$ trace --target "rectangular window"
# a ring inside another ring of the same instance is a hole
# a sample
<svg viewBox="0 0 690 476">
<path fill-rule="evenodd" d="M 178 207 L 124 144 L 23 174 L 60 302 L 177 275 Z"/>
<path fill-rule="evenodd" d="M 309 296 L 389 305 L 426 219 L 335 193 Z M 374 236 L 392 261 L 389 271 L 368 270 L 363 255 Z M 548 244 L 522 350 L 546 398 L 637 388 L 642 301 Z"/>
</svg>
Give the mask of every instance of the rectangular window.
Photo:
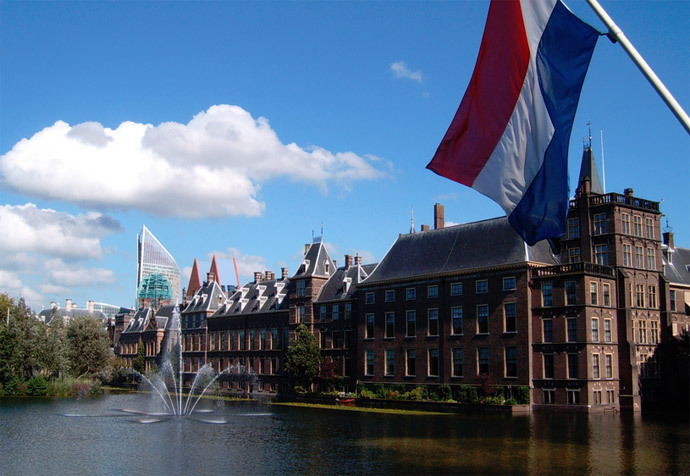
<svg viewBox="0 0 690 476">
<path fill-rule="evenodd" d="M 644 297 L 645 292 L 645 288 L 643 284 L 637 284 L 635 285 L 636 295 L 636 306 L 639 307 L 644 307 L 645 305 Z"/>
<path fill-rule="evenodd" d="M 246 350 L 246 335 L 245 330 L 240 330 L 239 333 L 239 350 Z"/>
<path fill-rule="evenodd" d="M 551 283 L 544 283 L 541 285 L 542 295 L 542 304 L 544 307 L 553 306 L 553 287 Z"/>
<path fill-rule="evenodd" d="M 298 323 L 305 323 L 306 315 L 306 307 L 304 306 L 299 306 L 297 307 L 298 317 Z"/>
<path fill-rule="evenodd" d="M 256 348 L 256 333 L 254 330 L 250 330 L 249 337 L 249 344 L 250 350 L 255 350 Z"/>
<path fill-rule="evenodd" d="M 386 361 L 385 362 L 385 371 L 386 375 L 390 376 L 394 375 L 395 371 L 395 350 L 386 350 L 385 357 Z"/>
<path fill-rule="evenodd" d="M 543 391 L 544 399 L 544 403 L 547 404 L 554 404 L 555 402 L 555 389 L 544 389 Z"/>
<path fill-rule="evenodd" d="M 648 285 L 647 304 L 649 308 L 656 308 L 657 306 L 657 301 L 656 286 L 654 285 Z"/>
<path fill-rule="evenodd" d="M 592 318 L 591 321 L 591 329 L 592 341 L 595 342 L 599 342 L 599 319 L 597 318 Z"/>
<path fill-rule="evenodd" d="M 406 337 L 412 337 L 416 336 L 416 310 L 407 310 L 406 313 Z"/>
<path fill-rule="evenodd" d="M 350 319 L 352 314 L 352 303 L 349 302 L 345 303 L 344 319 Z"/>
<path fill-rule="evenodd" d="M 366 375 L 370 376 L 374 374 L 374 351 L 370 349 L 365 351 L 365 375 Z"/>
<path fill-rule="evenodd" d="M 437 336 L 439 331 L 438 322 L 438 309 L 428 309 L 428 336 Z"/>
<path fill-rule="evenodd" d="M 676 310 L 676 292 L 675 290 L 671 290 L 670 293 L 670 310 L 675 312 Z"/>
<path fill-rule="evenodd" d="M 488 281 L 486 280 L 477 280 L 475 283 L 476 289 L 476 293 L 478 294 L 483 293 L 487 293 L 488 291 Z"/>
<path fill-rule="evenodd" d="M 407 288 L 406 291 L 406 300 L 415 300 L 416 298 L 416 288 Z"/>
<path fill-rule="evenodd" d="M 646 252 L 647 254 L 647 269 L 650 270 L 655 270 L 656 268 L 655 251 L 653 248 L 647 248 Z"/>
<path fill-rule="evenodd" d="M 650 340 L 649 344 L 653 344 L 655 345 L 659 343 L 659 322 L 657 321 L 650 321 Z"/>
<path fill-rule="evenodd" d="M 581 261 L 581 257 L 580 248 L 578 247 L 576 248 L 570 248 L 568 251 L 568 258 L 570 263 L 577 263 Z"/>
<path fill-rule="evenodd" d="M 593 378 L 595 379 L 599 379 L 600 377 L 600 364 L 599 360 L 600 358 L 599 354 L 593 354 L 592 357 L 592 362 Z"/>
<path fill-rule="evenodd" d="M 643 247 L 641 246 L 635 246 L 635 267 L 642 269 L 644 269 L 644 262 Z"/>
<path fill-rule="evenodd" d="M 590 285 L 590 304 L 595 306 L 598 305 L 598 283 L 591 280 Z"/>
<path fill-rule="evenodd" d="M 375 303 L 375 293 L 373 292 L 368 292 L 366 293 L 365 294 L 365 304 L 371 304 Z"/>
<path fill-rule="evenodd" d="M 611 303 L 610 286 L 611 285 L 607 283 L 603 283 L 602 287 L 603 291 L 603 305 L 607 307 L 610 307 Z"/>
<path fill-rule="evenodd" d="M 577 302 L 577 287 L 575 281 L 566 281 L 564 284 L 565 289 L 566 305 L 575 305 Z"/>
<path fill-rule="evenodd" d="M 579 238 L 580 236 L 579 217 L 575 217 L 573 218 L 568 219 L 568 239 L 572 239 Z"/>
<path fill-rule="evenodd" d="M 578 354 L 567 354 L 568 375 L 568 379 L 578 379 L 578 373 L 579 369 L 578 364 Z"/>
<path fill-rule="evenodd" d="M 593 404 L 596 405 L 601 405 L 602 403 L 602 394 L 601 390 L 594 390 L 593 393 Z"/>
<path fill-rule="evenodd" d="M 321 321 L 325 321 L 326 320 L 327 312 L 327 307 L 325 306 L 320 306 L 319 313 L 319 317 Z"/>
<path fill-rule="evenodd" d="M 230 350 L 236 350 L 237 346 L 236 341 L 236 336 L 235 331 L 231 331 L 230 334 Z"/>
<path fill-rule="evenodd" d="M 611 319 L 605 319 L 604 322 L 604 336 L 605 342 L 609 343 L 612 342 L 612 334 L 611 323 Z"/>
<path fill-rule="evenodd" d="M 632 267 L 632 250 L 631 245 L 627 244 L 623 244 L 623 266 L 630 267 Z"/>
<path fill-rule="evenodd" d="M 542 324 L 543 322 L 543 342 L 548 343 L 554 342 L 553 341 L 553 320 L 551 319 L 543 319 Z"/>
<path fill-rule="evenodd" d="M 428 376 L 437 377 L 439 374 L 439 356 L 438 349 L 429 349 L 428 354 Z"/>
<path fill-rule="evenodd" d="M 630 234 L 630 216 L 631 215 L 623 213 L 625 214 L 621 214 L 621 220 L 622 224 L 621 231 L 624 234 Z"/>
<path fill-rule="evenodd" d="M 489 363 L 490 356 L 488 347 L 480 347 L 477 349 L 478 359 L 478 375 L 488 375 L 490 370 Z"/>
<path fill-rule="evenodd" d="M 594 214 L 594 235 L 600 235 L 606 233 L 606 214 L 604 213 Z"/>
<path fill-rule="evenodd" d="M 452 321 L 452 334 L 459 335 L 463 333 L 463 328 L 462 330 L 463 322 L 463 309 L 461 306 L 451 307 Z"/>
<path fill-rule="evenodd" d="M 577 318 L 570 318 L 566 319 L 567 327 L 567 342 L 577 342 L 578 338 L 577 325 Z"/>
<path fill-rule="evenodd" d="M 608 265 L 608 246 L 605 244 L 601 245 L 595 245 L 595 260 L 596 264 L 603 265 Z"/>
<path fill-rule="evenodd" d="M 339 304 L 333 304 L 332 307 L 332 320 L 339 320 L 339 308 L 340 310 Z"/>
<path fill-rule="evenodd" d="M 290 340 L 290 332 L 289 328 L 284 328 L 283 331 L 283 337 L 282 348 L 286 350 L 289 346 Z"/>
<path fill-rule="evenodd" d="M 649 218 L 645 218 L 645 237 L 649 239 L 654 239 L 654 224 L 653 219 Z"/>
<path fill-rule="evenodd" d="M 645 344 L 647 343 L 647 322 L 644 320 L 638 320 L 637 323 L 638 330 L 637 335 L 638 338 L 636 343 Z"/>
<path fill-rule="evenodd" d="M 438 297 L 438 286 L 436 285 L 432 285 L 427 287 L 427 297 L 430 298 L 434 298 Z"/>
<path fill-rule="evenodd" d="M 453 377 L 463 377 L 463 371 L 464 359 L 463 350 L 460 348 L 453 348 Z"/>
<path fill-rule="evenodd" d="M 505 378 L 517 378 L 517 347 L 505 347 Z"/>
<path fill-rule="evenodd" d="M 489 318 L 488 305 L 484 304 L 480 305 L 477 305 L 477 334 L 488 334 L 489 330 L 489 326 L 488 319 Z"/>
<path fill-rule="evenodd" d="M 395 290 L 386 290 L 385 293 L 385 302 L 394 302 L 395 300 Z"/>
<path fill-rule="evenodd" d="M 516 307 L 516 303 L 506 303 L 504 306 L 504 332 L 509 333 L 513 333 L 517 332 L 517 324 Z"/>
<path fill-rule="evenodd" d="M 570 405 L 579 405 L 580 401 L 580 392 L 579 388 L 578 390 L 567 389 L 566 391 L 567 397 L 567 403 Z"/>
<path fill-rule="evenodd" d="M 415 349 L 406 349 L 406 376 L 412 376 L 416 375 L 415 364 L 416 366 L 416 360 Z"/>
<path fill-rule="evenodd" d="M 326 331 L 322 331 L 320 334 L 320 348 L 322 349 L 326 349 L 328 348 L 328 344 L 327 339 L 328 334 Z"/>
<path fill-rule="evenodd" d="M 266 330 L 260 330 L 260 350 L 266 350 Z"/>
<path fill-rule="evenodd" d="M 452 283 L 451 286 L 451 295 L 455 296 L 462 295 L 463 290 L 462 283 Z"/>
<path fill-rule="evenodd" d="M 365 338 L 368 339 L 373 339 L 374 337 L 374 314 L 366 314 L 365 317 L 366 326 L 365 331 Z"/>
<path fill-rule="evenodd" d="M 516 288 L 516 278 L 512 276 L 510 277 L 504 277 L 503 280 L 503 290 L 506 291 L 514 291 Z"/>
<path fill-rule="evenodd" d="M 615 403 L 614 399 L 615 397 L 614 390 L 606 390 L 607 398 L 607 403 L 611 404 Z"/>
<path fill-rule="evenodd" d="M 544 378 L 547 379 L 553 379 L 554 373 L 554 354 L 543 354 Z"/>
<path fill-rule="evenodd" d="M 612 365 L 612 354 L 605 354 L 605 366 L 606 378 L 609 379 L 613 378 Z"/>
<path fill-rule="evenodd" d="M 634 231 L 634 235 L 637 236 L 642 236 L 642 218 L 639 216 L 633 216 Z"/>
<path fill-rule="evenodd" d="M 306 281 L 302 280 L 296 282 L 296 291 L 297 297 L 304 297 L 306 294 Z"/>
<path fill-rule="evenodd" d="M 395 338 L 395 316 L 394 312 L 386 312 L 385 315 L 386 322 L 385 333 L 386 338 Z"/>
</svg>

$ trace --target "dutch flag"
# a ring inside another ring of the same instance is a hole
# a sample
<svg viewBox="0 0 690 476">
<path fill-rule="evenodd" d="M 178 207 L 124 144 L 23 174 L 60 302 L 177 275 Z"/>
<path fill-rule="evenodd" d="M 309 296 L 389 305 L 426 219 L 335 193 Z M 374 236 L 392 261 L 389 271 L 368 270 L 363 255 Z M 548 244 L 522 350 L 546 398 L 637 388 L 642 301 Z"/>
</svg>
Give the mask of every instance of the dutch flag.
<svg viewBox="0 0 690 476">
<path fill-rule="evenodd" d="M 438 174 L 473 188 L 497 202 L 509 217 L 510 223 L 529 245 L 546 238 L 556 238 L 564 233 L 568 204 L 567 152 L 572 126 L 582 86 L 599 33 L 574 15 L 560 0 L 492 0 L 476 65 L 466 93 L 450 126 L 427 168 Z"/>
</svg>

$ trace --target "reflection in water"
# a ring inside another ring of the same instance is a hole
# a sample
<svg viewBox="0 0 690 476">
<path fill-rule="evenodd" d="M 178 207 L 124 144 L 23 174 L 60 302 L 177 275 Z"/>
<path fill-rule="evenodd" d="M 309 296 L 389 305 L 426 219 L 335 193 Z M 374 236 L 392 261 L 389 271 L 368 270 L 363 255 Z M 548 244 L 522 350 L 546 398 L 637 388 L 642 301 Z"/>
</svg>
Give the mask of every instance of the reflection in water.
<svg viewBox="0 0 690 476">
<path fill-rule="evenodd" d="M 690 468 L 690 432 L 687 422 L 620 414 L 537 414 L 513 417 L 501 415 L 395 415 L 233 403 L 221 406 L 211 403 L 201 412 L 186 419 L 124 414 L 114 408 L 142 408 L 142 395 L 115 395 L 78 402 L 68 399 L 0 399 L 0 464 L 3 474 L 378 474 L 656 474 L 683 474 Z"/>
</svg>

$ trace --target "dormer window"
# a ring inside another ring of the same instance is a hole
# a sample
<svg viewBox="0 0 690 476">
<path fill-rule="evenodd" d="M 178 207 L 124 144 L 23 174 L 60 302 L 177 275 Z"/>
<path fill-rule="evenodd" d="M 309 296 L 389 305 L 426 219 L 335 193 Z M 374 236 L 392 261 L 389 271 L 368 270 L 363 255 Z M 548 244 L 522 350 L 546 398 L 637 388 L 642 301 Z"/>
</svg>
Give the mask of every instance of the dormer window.
<svg viewBox="0 0 690 476">
<path fill-rule="evenodd" d="M 325 264 L 325 273 L 327 276 L 330 272 L 330 264 L 331 263 L 327 262 Z"/>
</svg>

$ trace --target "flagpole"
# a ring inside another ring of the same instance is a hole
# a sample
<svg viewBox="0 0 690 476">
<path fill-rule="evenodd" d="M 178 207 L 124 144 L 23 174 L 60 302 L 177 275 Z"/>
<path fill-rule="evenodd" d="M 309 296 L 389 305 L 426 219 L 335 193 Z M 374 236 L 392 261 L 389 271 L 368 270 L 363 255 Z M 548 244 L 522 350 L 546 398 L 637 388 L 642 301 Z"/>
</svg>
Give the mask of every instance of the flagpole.
<svg viewBox="0 0 690 476">
<path fill-rule="evenodd" d="M 606 25 L 609 29 L 609 36 L 619 42 L 639 69 L 652 85 L 687 131 L 690 135 L 690 118 L 650 67 L 622 32 L 596 0 L 586 0 L 598 16 Z"/>
</svg>

